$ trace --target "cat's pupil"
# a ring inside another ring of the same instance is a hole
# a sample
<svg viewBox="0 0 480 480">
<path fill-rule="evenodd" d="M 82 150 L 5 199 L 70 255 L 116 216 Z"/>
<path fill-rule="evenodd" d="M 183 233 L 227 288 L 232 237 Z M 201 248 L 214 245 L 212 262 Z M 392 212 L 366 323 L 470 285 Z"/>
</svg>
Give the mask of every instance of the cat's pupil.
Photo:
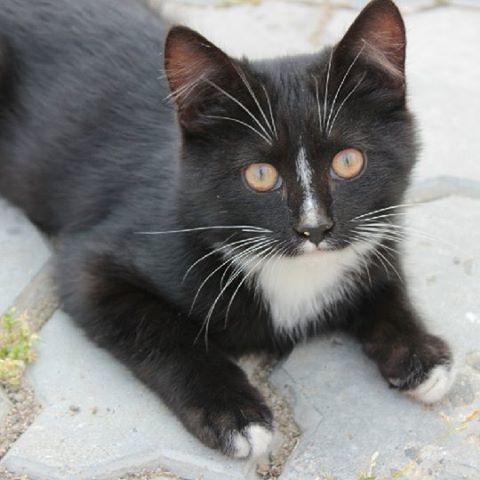
<svg viewBox="0 0 480 480">
<path fill-rule="evenodd" d="M 258 179 L 261 181 L 263 181 L 267 175 L 267 174 L 266 170 L 264 166 L 260 166 L 259 168 L 258 166 L 257 173 Z"/>
</svg>

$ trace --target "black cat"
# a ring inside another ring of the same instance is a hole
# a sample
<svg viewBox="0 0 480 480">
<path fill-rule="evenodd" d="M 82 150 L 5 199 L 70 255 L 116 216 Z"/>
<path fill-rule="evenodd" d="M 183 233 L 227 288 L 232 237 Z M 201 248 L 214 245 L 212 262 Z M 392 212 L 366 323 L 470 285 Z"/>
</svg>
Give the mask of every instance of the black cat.
<svg viewBox="0 0 480 480">
<path fill-rule="evenodd" d="M 63 307 L 92 339 L 118 357 L 164 401 L 192 433 L 209 446 L 239 458 L 266 452 L 273 429 L 271 412 L 233 358 L 246 352 L 263 351 L 281 355 L 289 352 L 298 341 L 336 327 L 356 336 L 390 385 L 429 403 L 438 400 L 448 389 L 453 377 L 451 352 L 443 340 L 428 333 L 409 301 L 404 284 L 399 247 L 403 234 L 398 214 L 416 156 L 415 125 L 405 101 L 405 30 L 399 11 L 390 0 L 375 0 L 366 6 L 338 45 L 315 54 L 252 62 L 232 59 L 200 35 L 184 27 L 172 27 L 167 36 L 163 19 L 138 0 L 2 0 L 0 15 L 0 191 L 44 231 L 62 238 L 58 258 L 58 286 Z"/>
</svg>

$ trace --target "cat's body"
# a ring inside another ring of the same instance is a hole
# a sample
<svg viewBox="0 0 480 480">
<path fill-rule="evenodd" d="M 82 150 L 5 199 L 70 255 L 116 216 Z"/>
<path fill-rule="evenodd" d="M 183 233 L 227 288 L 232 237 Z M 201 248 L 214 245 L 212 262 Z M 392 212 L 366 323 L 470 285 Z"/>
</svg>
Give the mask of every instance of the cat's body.
<svg viewBox="0 0 480 480">
<path fill-rule="evenodd" d="M 401 202 L 415 158 L 413 121 L 405 106 L 401 48 L 366 44 L 358 48 L 357 30 L 388 16 L 392 36 L 404 34 L 396 8 L 386 0 L 376 1 L 333 54 L 331 49 L 315 55 L 259 62 L 233 61 L 198 35 L 186 29 L 174 29 L 164 47 L 165 23 L 143 4 L 125 0 L 45 0 L 34 5 L 28 0 L 3 0 L 0 23 L 0 193 L 23 209 L 41 229 L 61 237 L 58 266 L 58 283 L 62 305 L 93 339 L 123 361 L 170 406 L 186 427 L 208 445 L 240 457 L 265 451 L 273 424 L 270 411 L 230 357 L 257 350 L 285 355 L 298 341 L 332 328 L 342 328 L 357 336 L 389 382 L 428 401 L 441 397 L 451 381 L 451 356 L 443 341 L 426 333 L 409 302 L 403 284 L 395 277 L 402 274 L 393 230 L 354 230 L 365 218 L 373 222 Z M 369 155 L 358 178 L 345 181 L 331 174 L 330 160 L 338 152 L 353 147 Z M 260 193 L 246 185 L 245 169 L 257 161 L 275 165 L 282 177 L 279 187 Z M 368 62 L 355 72 L 367 45 Z M 178 112 L 166 100 L 172 89 Z M 164 48 L 167 75 L 162 70 Z"/>
</svg>

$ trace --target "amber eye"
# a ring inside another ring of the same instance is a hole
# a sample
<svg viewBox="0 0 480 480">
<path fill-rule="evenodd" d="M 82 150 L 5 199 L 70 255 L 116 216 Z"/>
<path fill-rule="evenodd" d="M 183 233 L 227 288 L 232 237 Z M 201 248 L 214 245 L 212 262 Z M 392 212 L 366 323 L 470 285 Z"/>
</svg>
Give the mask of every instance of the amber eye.
<svg viewBox="0 0 480 480">
<path fill-rule="evenodd" d="M 255 163 L 247 167 L 244 171 L 244 178 L 248 186 L 254 190 L 260 192 L 265 192 L 277 189 L 282 185 L 282 179 L 275 168 L 271 165 L 267 163 Z"/>
<path fill-rule="evenodd" d="M 363 170 L 365 161 L 364 155 L 359 150 L 352 148 L 348 148 L 337 153 L 332 161 L 331 168 L 335 176 L 344 179 L 352 179 L 360 174 Z"/>
</svg>

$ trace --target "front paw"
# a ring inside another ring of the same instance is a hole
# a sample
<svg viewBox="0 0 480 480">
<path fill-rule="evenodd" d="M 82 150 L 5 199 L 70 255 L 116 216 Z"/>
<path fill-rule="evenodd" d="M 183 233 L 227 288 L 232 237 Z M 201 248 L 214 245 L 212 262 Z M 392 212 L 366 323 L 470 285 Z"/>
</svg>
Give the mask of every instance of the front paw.
<svg viewBox="0 0 480 480">
<path fill-rule="evenodd" d="M 441 338 L 431 335 L 426 335 L 414 346 L 402 346 L 393 351 L 386 365 L 381 368 L 391 387 L 399 389 L 419 401 L 429 404 L 440 401 L 450 389 L 455 379 L 455 373 L 452 354 L 447 344 Z"/>
<path fill-rule="evenodd" d="M 250 457 L 257 458 L 263 456 L 268 452 L 273 436 L 273 423 L 272 414 L 270 410 L 257 395 L 250 395 L 250 392 L 245 392 L 243 398 L 236 397 L 211 398 L 203 408 L 196 408 L 188 413 L 186 425 L 200 440 L 208 446 L 220 450 L 225 454 L 237 458 L 245 458 Z"/>
</svg>

